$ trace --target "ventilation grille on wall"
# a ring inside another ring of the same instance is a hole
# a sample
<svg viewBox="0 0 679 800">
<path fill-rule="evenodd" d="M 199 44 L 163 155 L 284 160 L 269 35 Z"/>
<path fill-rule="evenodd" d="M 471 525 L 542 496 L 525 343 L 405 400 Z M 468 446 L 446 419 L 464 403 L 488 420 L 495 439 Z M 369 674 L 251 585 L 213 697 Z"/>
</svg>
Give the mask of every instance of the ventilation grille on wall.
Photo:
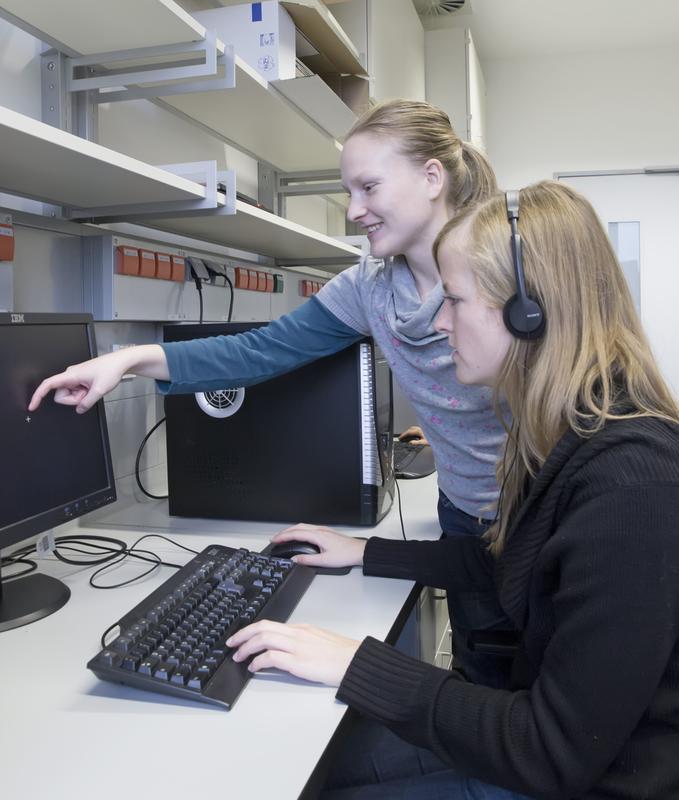
<svg viewBox="0 0 679 800">
<path fill-rule="evenodd" d="M 421 16 L 440 16 L 454 13 L 462 9 L 467 4 L 467 0 L 414 0 L 415 5 L 418 12 Z"/>
</svg>

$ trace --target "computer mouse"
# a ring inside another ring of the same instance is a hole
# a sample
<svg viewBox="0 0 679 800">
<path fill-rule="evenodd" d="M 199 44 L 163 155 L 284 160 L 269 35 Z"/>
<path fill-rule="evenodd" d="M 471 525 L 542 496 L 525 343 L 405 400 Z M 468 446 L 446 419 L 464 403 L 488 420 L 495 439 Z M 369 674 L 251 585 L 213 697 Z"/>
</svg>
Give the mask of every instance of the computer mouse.
<svg viewBox="0 0 679 800">
<path fill-rule="evenodd" d="M 421 435 L 413 433 L 415 434 L 402 435 L 398 437 L 398 441 L 405 442 L 403 443 L 408 443 L 422 439 Z"/>
<path fill-rule="evenodd" d="M 270 556 L 287 559 L 297 555 L 312 554 L 316 554 L 320 552 L 320 548 L 310 542 L 295 540 L 288 541 L 274 544 L 269 552 Z"/>
</svg>

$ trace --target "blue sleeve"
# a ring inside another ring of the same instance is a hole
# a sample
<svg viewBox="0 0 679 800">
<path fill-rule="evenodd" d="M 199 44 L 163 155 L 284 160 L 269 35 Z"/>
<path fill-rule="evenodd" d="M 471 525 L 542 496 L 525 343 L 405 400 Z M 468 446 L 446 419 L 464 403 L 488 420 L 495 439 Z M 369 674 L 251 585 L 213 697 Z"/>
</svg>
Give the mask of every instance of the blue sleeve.
<svg viewBox="0 0 679 800">
<path fill-rule="evenodd" d="M 178 394 L 254 385 L 339 351 L 361 339 L 363 335 L 341 321 L 329 311 L 314 296 L 296 310 L 273 321 L 264 327 L 238 334 L 218 336 L 161 344 L 167 358 L 170 381 L 157 381 L 158 390 L 164 394 Z"/>
</svg>

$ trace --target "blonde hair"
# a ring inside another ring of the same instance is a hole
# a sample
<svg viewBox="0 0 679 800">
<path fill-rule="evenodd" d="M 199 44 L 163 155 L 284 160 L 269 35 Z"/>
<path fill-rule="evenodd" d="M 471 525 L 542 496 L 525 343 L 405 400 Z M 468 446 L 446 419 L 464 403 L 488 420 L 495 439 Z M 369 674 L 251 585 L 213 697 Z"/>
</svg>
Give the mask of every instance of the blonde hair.
<svg viewBox="0 0 679 800">
<path fill-rule="evenodd" d="M 588 201 L 566 185 L 546 180 L 520 191 L 519 228 L 528 293 L 539 301 L 547 318 L 544 337 L 532 342 L 513 339 L 495 386 L 496 409 L 501 419 L 500 398 L 506 399 L 513 418 L 503 457 L 498 461 L 497 476 L 501 491 L 501 514 L 488 533 L 492 552 L 501 553 L 510 519 L 522 501 L 527 477 L 536 473 L 568 428 L 587 438 L 611 420 L 650 416 L 679 422 L 679 407 L 658 369 L 633 304 L 627 284 L 604 229 Z M 516 289 L 510 246 L 510 233 L 504 195 L 496 195 L 470 213 L 469 261 L 481 296 L 493 307 L 501 308 Z M 434 245 L 435 258 L 443 241 L 462 220 L 456 219 L 445 225 Z"/>
<path fill-rule="evenodd" d="M 497 191 L 497 182 L 491 165 L 481 152 L 457 136 L 446 113 L 439 108 L 426 102 L 397 99 L 377 104 L 360 117 L 345 137 L 345 141 L 358 134 L 363 133 L 398 141 L 400 152 L 418 164 L 423 164 L 431 158 L 439 159 L 446 171 L 449 183 L 447 201 L 457 212 L 488 198 Z"/>
</svg>

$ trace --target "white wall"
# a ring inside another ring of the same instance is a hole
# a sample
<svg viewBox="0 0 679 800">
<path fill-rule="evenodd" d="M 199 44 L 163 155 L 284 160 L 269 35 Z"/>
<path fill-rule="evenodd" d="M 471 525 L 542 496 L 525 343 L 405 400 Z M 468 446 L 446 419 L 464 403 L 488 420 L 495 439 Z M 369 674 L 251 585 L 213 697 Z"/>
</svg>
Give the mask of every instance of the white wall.
<svg viewBox="0 0 679 800">
<path fill-rule="evenodd" d="M 371 0 L 369 7 L 369 69 L 371 81 L 371 97 L 378 101 L 402 97 L 417 100 L 425 100 L 424 49 L 424 30 L 411 0 Z"/>
<path fill-rule="evenodd" d="M 677 98 L 679 75 L 679 52 L 675 49 L 653 49 L 521 59 L 482 61 L 487 91 L 487 138 L 488 152 L 501 186 L 513 187 L 551 176 L 556 171 L 636 168 L 652 165 L 679 164 L 679 104 Z"/>
<path fill-rule="evenodd" d="M 34 38 L 6 22 L 0 18 L 0 105 L 4 106 L 37 119 L 41 119 L 40 68 L 40 60 L 41 44 Z M 37 91 L 26 91 L 26 86 L 33 86 Z"/>
<path fill-rule="evenodd" d="M 441 108 L 447 113 L 456 132 L 463 139 L 468 139 L 467 100 L 467 73 L 465 51 L 465 31 L 462 27 L 425 31 L 425 62 L 426 96 L 427 101 Z"/>
</svg>

